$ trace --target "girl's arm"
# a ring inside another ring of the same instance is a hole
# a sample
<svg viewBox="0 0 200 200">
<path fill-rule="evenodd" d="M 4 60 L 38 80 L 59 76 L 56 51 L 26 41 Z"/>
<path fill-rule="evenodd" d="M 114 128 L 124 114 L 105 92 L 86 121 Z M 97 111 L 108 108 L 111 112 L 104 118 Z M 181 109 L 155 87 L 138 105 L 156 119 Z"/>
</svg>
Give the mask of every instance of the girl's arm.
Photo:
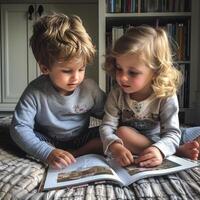
<svg viewBox="0 0 200 200">
<path fill-rule="evenodd" d="M 181 137 L 181 132 L 179 128 L 179 120 L 178 115 L 179 109 L 178 100 L 176 95 L 169 97 L 161 102 L 160 111 L 160 119 L 161 135 L 161 139 L 152 146 L 155 146 L 163 153 L 164 157 L 171 155 L 175 153 L 177 148 L 179 145 Z"/>
<path fill-rule="evenodd" d="M 112 143 L 116 141 L 122 144 L 123 144 L 122 140 L 116 135 L 116 131 L 119 123 L 119 116 L 120 112 L 118 103 L 117 98 L 117 92 L 116 90 L 112 90 L 108 96 L 105 106 L 105 113 L 103 119 L 102 124 L 100 127 L 100 134 L 103 144 L 104 153 L 107 154 L 109 154 L 109 147 Z"/>
</svg>

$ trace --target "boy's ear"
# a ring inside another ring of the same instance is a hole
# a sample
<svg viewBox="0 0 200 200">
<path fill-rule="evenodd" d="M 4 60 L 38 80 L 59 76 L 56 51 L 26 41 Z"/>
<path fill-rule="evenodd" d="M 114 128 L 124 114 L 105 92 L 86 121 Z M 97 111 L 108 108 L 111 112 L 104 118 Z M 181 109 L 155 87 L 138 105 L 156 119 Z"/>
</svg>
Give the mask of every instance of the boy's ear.
<svg viewBox="0 0 200 200">
<path fill-rule="evenodd" d="M 45 65 L 40 65 L 42 64 L 39 65 L 41 72 L 45 75 L 47 75 L 49 72 L 48 66 L 47 68 Z"/>
</svg>

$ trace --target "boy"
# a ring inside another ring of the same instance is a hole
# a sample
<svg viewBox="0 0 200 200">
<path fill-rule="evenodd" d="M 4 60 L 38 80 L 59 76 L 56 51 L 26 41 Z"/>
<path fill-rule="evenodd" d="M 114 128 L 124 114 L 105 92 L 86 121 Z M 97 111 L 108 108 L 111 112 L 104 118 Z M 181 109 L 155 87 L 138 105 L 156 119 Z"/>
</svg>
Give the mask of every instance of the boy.
<svg viewBox="0 0 200 200">
<path fill-rule="evenodd" d="M 95 49 L 82 23 L 81 19 L 77 16 L 73 16 L 69 17 L 63 14 L 46 15 L 36 22 L 33 28 L 33 34 L 30 40 L 30 45 L 36 60 L 43 74 L 30 83 L 23 93 L 16 107 L 11 126 L 11 136 L 18 146 L 22 148 L 27 153 L 47 163 L 54 168 L 61 168 L 75 162 L 75 156 L 93 152 L 97 153 L 102 151 L 102 145 L 97 130 L 93 129 L 88 132 L 89 120 L 90 116 L 102 117 L 105 98 L 104 92 L 99 88 L 95 82 L 89 79 L 84 79 L 86 66 L 92 59 L 95 53 Z"/>
</svg>

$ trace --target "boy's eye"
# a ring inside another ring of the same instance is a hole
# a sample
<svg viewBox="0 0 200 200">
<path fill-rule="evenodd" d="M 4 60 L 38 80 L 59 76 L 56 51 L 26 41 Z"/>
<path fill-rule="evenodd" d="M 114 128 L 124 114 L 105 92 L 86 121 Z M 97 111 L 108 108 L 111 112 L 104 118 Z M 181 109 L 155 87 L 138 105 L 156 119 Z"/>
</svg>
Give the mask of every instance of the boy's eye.
<svg viewBox="0 0 200 200">
<path fill-rule="evenodd" d="M 73 73 L 73 70 L 62 70 L 63 73 L 68 73 L 66 74 Z M 81 71 L 85 71 L 85 67 L 81 67 L 83 68 L 78 69 L 78 71 L 83 72 Z"/>
<path fill-rule="evenodd" d="M 85 67 L 83 67 L 78 70 L 80 71 L 85 71 Z"/>
<path fill-rule="evenodd" d="M 73 71 L 69 70 L 62 70 L 63 73 L 71 73 Z"/>
</svg>

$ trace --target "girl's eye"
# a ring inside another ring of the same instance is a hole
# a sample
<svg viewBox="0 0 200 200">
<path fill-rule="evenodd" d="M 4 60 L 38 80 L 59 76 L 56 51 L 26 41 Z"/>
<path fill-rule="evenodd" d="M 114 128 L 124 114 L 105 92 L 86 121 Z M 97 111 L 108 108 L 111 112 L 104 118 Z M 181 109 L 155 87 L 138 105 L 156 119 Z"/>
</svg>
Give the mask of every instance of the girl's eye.
<svg viewBox="0 0 200 200">
<path fill-rule="evenodd" d="M 138 72 L 130 71 L 129 70 L 128 75 L 133 77 L 139 75 L 141 73 Z"/>
<path fill-rule="evenodd" d="M 122 69 L 117 66 L 116 67 L 117 72 L 118 71 L 122 71 Z"/>
</svg>

